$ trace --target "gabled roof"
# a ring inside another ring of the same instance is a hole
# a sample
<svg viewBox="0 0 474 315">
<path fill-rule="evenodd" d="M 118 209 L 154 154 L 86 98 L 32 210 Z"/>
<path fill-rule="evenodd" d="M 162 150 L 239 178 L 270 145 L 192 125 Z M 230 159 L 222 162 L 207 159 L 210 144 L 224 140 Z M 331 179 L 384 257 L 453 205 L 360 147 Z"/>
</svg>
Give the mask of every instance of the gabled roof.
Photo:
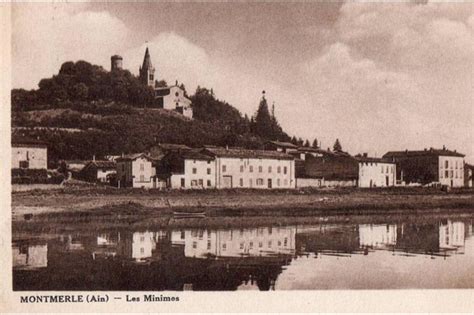
<svg viewBox="0 0 474 315">
<path fill-rule="evenodd" d="M 87 165 L 87 166 L 91 166 L 93 165 L 97 167 L 97 168 L 106 169 L 115 169 L 116 167 L 116 162 L 112 161 L 104 160 L 97 160 L 93 161 L 90 161 Z"/>
<path fill-rule="evenodd" d="M 143 157 L 151 161 L 153 161 L 153 159 L 148 155 L 144 153 L 134 153 L 132 154 L 127 154 L 120 157 L 116 159 L 116 162 L 127 161 L 132 161 L 137 159 L 141 157 Z"/>
<path fill-rule="evenodd" d="M 380 158 L 361 156 L 356 156 L 354 157 L 357 161 L 361 162 L 378 163 L 387 163 L 394 164 L 395 162 L 389 160 L 384 158 Z"/>
<path fill-rule="evenodd" d="M 195 150 L 187 150 L 189 151 L 175 152 L 171 152 L 166 155 L 163 159 L 180 159 L 195 160 L 199 160 L 210 161 L 214 159 L 215 158 L 211 156 L 200 152 Z"/>
<path fill-rule="evenodd" d="M 206 147 L 203 151 L 206 155 L 206 153 L 216 157 L 239 158 L 254 158 L 271 159 L 275 159 L 294 160 L 293 156 L 283 153 L 275 151 L 259 150 L 250 150 L 239 148 L 229 148 L 229 149 L 217 147 Z"/>
<path fill-rule="evenodd" d="M 161 143 L 160 143 L 157 146 L 165 150 L 190 150 L 191 148 L 186 145 L 182 144 Z"/>
<path fill-rule="evenodd" d="M 293 144 L 289 142 L 272 141 L 268 141 L 268 143 L 273 144 L 280 147 L 289 148 L 297 149 L 298 147 L 298 146 Z"/>
<path fill-rule="evenodd" d="M 42 146 L 46 147 L 47 145 L 47 143 L 38 139 L 30 138 L 32 137 L 20 136 L 12 136 L 12 140 L 11 142 L 12 146 L 17 145 L 25 145 Z"/>
<path fill-rule="evenodd" d="M 431 149 L 417 150 L 411 151 L 407 150 L 403 151 L 390 151 L 386 153 L 383 157 L 386 158 L 409 157 L 426 156 L 445 156 L 464 157 L 465 155 L 457 152 L 446 149 L 437 149 L 429 148 Z"/>
</svg>

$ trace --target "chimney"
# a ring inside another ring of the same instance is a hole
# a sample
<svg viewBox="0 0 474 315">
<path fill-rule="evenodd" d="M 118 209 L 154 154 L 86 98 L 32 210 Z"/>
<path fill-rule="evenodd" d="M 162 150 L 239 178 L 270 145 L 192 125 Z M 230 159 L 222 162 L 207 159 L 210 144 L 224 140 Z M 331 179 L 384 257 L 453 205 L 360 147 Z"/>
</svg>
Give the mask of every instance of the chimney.
<svg viewBox="0 0 474 315">
<path fill-rule="evenodd" d="M 368 153 L 363 153 L 363 157 L 367 158 L 368 157 Z"/>
<path fill-rule="evenodd" d="M 446 150 L 446 146 L 444 144 L 443 146 L 443 150 Z"/>
</svg>

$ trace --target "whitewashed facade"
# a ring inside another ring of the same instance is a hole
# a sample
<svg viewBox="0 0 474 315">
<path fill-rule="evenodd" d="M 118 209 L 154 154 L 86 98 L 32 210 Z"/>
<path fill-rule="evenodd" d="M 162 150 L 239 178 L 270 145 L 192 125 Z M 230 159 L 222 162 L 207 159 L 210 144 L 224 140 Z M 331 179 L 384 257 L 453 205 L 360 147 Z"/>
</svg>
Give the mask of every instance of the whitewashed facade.
<svg viewBox="0 0 474 315">
<path fill-rule="evenodd" d="M 205 151 L 215 157 L 215 178 L 216 188 L 245 188 L 268 189 L 290 189 L 296 187 L 295 172 L 295 162 L 293 157 L 283 153 L 271 151 L 213 148 L 209 148 Z"/>
<path fill-rule="evenodd" d="M 176 85 L 173 86 L 157 88 L 155 89 L 156 97 L 156 101 L 159 107 L 163 108 L 163 109 L 176 111 L 182 114 L 182 115 L 191 119 L 193 118 L 193 111 L 191 105 L 191 100 L 186 97 L 183 89 Z"/>
<path fill-rule="evenodd" d="M 368 188 L 377 187 L 386 187 L 395 186 L 396 182 L 396 164 L 378 159 L 373 159 L 369 158 L 367 159 L 359 159 L 359 172 L 358 187 Z"/>
<path fill-rule="evenodd" d="M 442 185 L 446 185 L 452 187 L 464 187 L 464 157 L 458 156 L 438 156 L 439 178 L 439 183 Z"/>
<path fill-rule="evenodd" d="M 119 187 L 146 188 L 156 188 L 156 171 L 151 158 L 144 154 L 132 154 L 116 159 L 117 167 L 117 179 Z"/>
<path fill-rule="evenodd" d="M 47 169 L 47 146 L 44 144 L 36 143 L 12 143 L 12 157 L 11 168 L 40 169 Z"/>
<path fill-rule="evenodd" d="M 175 189 L 208 189 L 216 187 L 215 182 L 216 177 L 215 174 L 215 160 L 208 160 L 184 159 L 184 172 L 175 174 L 176 173 L 171 173 L 170 180 L 170 188 Z"/>
</svg>

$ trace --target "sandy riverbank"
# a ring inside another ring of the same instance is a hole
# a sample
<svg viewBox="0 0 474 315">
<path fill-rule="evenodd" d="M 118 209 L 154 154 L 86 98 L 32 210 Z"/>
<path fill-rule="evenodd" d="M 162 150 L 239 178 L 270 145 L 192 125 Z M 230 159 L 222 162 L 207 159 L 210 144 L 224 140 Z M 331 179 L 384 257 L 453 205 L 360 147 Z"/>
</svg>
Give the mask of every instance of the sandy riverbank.
<svg viewBox="0 0 474 315">
<path fill-rule="evenodd" d="M 461 209 L 465 211 L 474 211 L 474 190 L 456 190 L 448 194 L 435 189 L 406 188 L 369 190 L 369 189 L 294 190 L 290 191 L 261 191 L 255 190 L 171 191 L 167 192 L 159 191 L 121 190 L 97 187 L 93 188 L 79 189 L 67 188 L 59 190 L 18 192 L 12 194 L 12 211 L 14 220 L 21 218 L 26 214 L 63 213 L 87 212 L 106 207 L 112 214 L 114 207 L 126 208 L 128 204 L 132 204 L 142 209 L 148 209 L 155 215 L 170 213 L 176 210 L 198 211 L 204 209 L 208 214 L 227 216 L 244 215 L 248 216 L 263 215 L 310 215 L 314 213 L 324 213 L 337 211 L 345 213 L 366 213 L 414 209 L 412 210 Z"/>
</svg>

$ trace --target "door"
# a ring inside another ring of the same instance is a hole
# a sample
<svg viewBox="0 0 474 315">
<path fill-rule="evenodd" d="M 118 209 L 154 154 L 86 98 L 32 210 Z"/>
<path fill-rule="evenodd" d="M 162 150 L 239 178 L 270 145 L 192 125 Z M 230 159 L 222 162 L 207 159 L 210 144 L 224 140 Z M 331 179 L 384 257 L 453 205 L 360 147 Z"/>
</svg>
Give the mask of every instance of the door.
<svg viewBox="0 0 474 315">
<path fill-rule="evenodd" d="M 232 176 L 223 176 L 222 187 L 225 188 L 232 188 Z"/>
<path fill-rule="evenodd" d="M 389 186 L 389 176 L 386 176 L 386 186 Z"/>
<path fill-rule="evenodd" d="M 271 189 L 272 187 L 272 179 L 268 179 L 268 188 Z"/>
</svg>

